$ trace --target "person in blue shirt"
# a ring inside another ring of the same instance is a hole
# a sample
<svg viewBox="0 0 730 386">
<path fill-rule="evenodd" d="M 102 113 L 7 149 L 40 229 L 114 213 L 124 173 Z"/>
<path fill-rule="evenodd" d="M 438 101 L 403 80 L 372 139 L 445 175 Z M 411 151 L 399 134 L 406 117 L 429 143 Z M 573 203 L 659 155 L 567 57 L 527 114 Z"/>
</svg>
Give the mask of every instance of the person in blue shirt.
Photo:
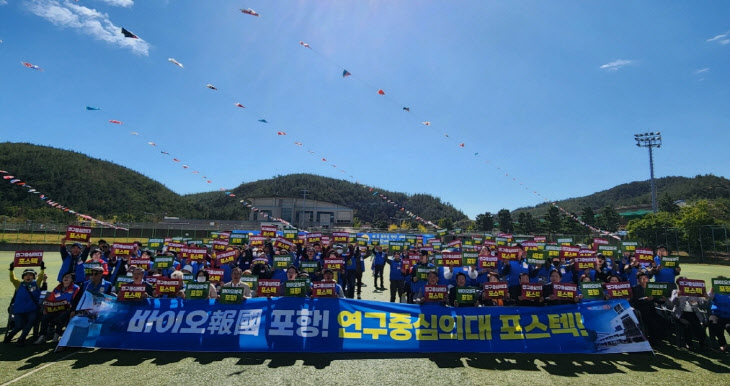
<svg viewBox="0 0 730 386">
<path fill-rule="evenodd" d="M 717 293 L 711 291 L 709 295 L 709 300 L 711 303 L 711 314 L 709 318 L 709 331 L 712 339 L 717 339 L 720 351 L 724 352 L 728 352 L 728 344 L 725 336 L 725 332 L 730 333 L 730 295 Z M 721 276 L 717 279 L 727 280 L 725 276 Z"/>
<path fill-rule="evenodd" d="M 36 271 L 30 267 L 24 270 L 20 281 L 15 277 L 14 270 L 14 264 L 10 262 L 10 269 L 9 278 L 15 288 L 15 292 L 10 309 L 15 321 L 15 327 L 4 337 L 4 343 L 10 343 L 15 334 L 22 331 L 20 336 L 16 343 L 19 346 L 23 346 L 30 331 L 36 323 L 39 309 L 39 299 L 45 275 L 45 264 L 41 262 L 41 269 L 39 278 L 36 281 Z"/>
<path fill-rule="evenodd" d="M 355 297 L 355 290 L 357 293 L 357 299 L 361 299 L 362 277 L 363 272 L 365 269 L 364 261 L 359 248 L 353 244 L 349 245 L 347 253 L 341 256 L 345 259 L 346 279 L 346 296 L 351 299 Z"/>
<path fill-rule="evenodd" d="M 382 247 L 378 245 L 374 248 L 372 266 L 373 273 L 374 283 L 375 288 L 385 289 L 384 282 L 384 273 L 385 259 L 387 258 L 387 254 L 382 251 Z M 380 287 L 377 286 L 377 281 L 380 277 Z"/>
<path fill-rule="evenodd" d="M 88 257 L 89 251 L 88 246 L 84 248 L 80 243 L 74 243 L 72 246 L 70 251 L 67 250 L 65 238 L 61 243 L 60 252 L 62 260 L 62 265 L 57 278 L 58 282 L 62 282 L 63 276 L 68 273 L 73 273 L 75 277 L 81 284 L 85 276 L 84 263 Z"/>
<path fill-rule="evenodd" d="M 506 278 L 508 283 L 510 295 L 512 299 L 517 299 L 521 292 L 520 274 L 525 273 L 529 274 L 530 270 L 525 257 L 524 248 L 519 243 L 514 246 L 519 248 L 518 256 L 515 260 L 511 260 L 503 265 L 500 275 L 501 276 Z"/>
<path fill-rule="evenodd" d="M 418 272 L 418 268 L 424 268 L 435 269 L 433 264 L 429 262 L 429 257 L 427 251 L 422 251 L 419 257 L 419 261 L 410 269 L 410 279 L 411 295 L 415 298 L 419 292 L 424 292 L 422 291 L 427 281 L 419 280 Z M 436 275 L 438 282 L 438 272 Z"/>
<path fill-rule="evenodd" d="M 400 302 L 402 298 L 405 290 L 405 277 L 402 271 L 403 264 L 400 252 L 396 252 L 391 261 L 386 254 L 385 257 L 385 263 L 390 266 L 390 302 L 395 302 L 396 293 Z"/>
<path fill-rule="evenodd" d="M 81 286 L 81 292 L 90 292 L 96 294 L 105 294 L 110 295 L 111 293 L 112 283 L 104 279 L 103 278 L 103 268 L 99 266 L 92 268 L 89 276 L 89 280 L 85 281 Z"/>
<path fill-rule="evenodd" d="M 676 289 L 675 281 L 677 276 L 681 273 L 681 269 L 678 264 L 674 267 L 667 268 L 662 266 L 662 259 L 668 255 L 668 249 L 663 245 L 659 245 L 654 260 L 657 268 L 655 272 L 654 277 L 655 282 L 669 283 L 671 289 Z"/>
</svg>

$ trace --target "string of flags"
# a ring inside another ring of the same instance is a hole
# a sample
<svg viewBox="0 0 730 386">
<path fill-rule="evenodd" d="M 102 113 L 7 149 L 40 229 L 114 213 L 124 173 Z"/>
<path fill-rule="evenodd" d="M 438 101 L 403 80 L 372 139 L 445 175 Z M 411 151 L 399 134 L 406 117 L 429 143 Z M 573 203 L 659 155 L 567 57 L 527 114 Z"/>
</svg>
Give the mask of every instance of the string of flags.
<svg viewBox="0 0 730 386">
<path fill-rule="evenodd" d="M 4 170 L 0 170 L 0 174 L 5 181 L 15 186 L 25 188 L 27 193 L 37 195 L 39 199 L 51 207 L 62 211 L 103 226 L 115 229 L 128 231 L 127 228 L 120 227 L 85 214 L 76 211 L 59 203 L 43 193 L 29 185 L 25 182 Z"/>
</svg>

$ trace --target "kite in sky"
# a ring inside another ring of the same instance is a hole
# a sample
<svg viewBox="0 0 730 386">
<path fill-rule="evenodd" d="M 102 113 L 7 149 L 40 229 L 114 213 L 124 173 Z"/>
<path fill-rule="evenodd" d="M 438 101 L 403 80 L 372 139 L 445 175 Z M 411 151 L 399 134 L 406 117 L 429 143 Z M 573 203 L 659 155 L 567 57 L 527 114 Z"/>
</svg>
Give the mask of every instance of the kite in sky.
<svg viewBox="0 0 730 386">
<path fill-rule="evenodd" d="M 304 145 L 300 142 L 295 142 L 294 141 L 295 145 L 300 146 Z"/>
<path fill-rule="evenodd" d="M 403 110 L 409 112 L 410 112 L 410 108 L 408 107 L 403 107 Z"/>
<path fill-rule="evenodd" d="M 137 132 L 132 131 L 132 132 L 129 133 L 132 135 L 139 135 L 139 133 Z"/>
<path fill-rule="evenodd" d="M 278 135 L 286 135 L 286 133 L 282 131 L 278 131 L 277 134 Z"/>
<path fill-rule="evenodd" d="M 465 148 L 465 144 L 464 143 L 460 143 L 459 146 L 463 148 L 464 146 Z"/>
<path fill-rule="evenodd" d="M 21 64 L 26 67 L 31 69 L 40 70 L 38 71 L 43 71 L 39 66 L 31 64 L 32 63 L 26 62 L 21 61 Z"/>
<path fill-rule="evenodd" d="M 180 67 L 180 68 L 184 68 L 184 66 L 179 62 L 176 59 L 172 58 L 168 58 L 168 61 Z"/>
<path fill-rule="evenodd" d="M 148 145 L 155 146 L 156 148 L 156 144 L 153 142 L 148 142 Z"/>
<path fill-rule="evenodd" d="M 91 111 L 96 111 L 101 110 L 101 108 L 89 106 L 86 106 L 85 109 Z"/>
<path fill-rule="evenodd" d="M 378 94 L 381 95 L 385 95 L 385 93 L 381 88 L 379 91 L 378 89 Z"/>
<path fill-rule="evenodd" d="M 245 106 L 244 106 L 240 103 L 235 103 L 235 106 L 242 108 L 245 108 Z"/>
<path fill-rule="evenodd" d="M 311 49 L 310 45 L 306 43 L 305 43 L 302 41 L 301 41 L 298 43 L 304 47 L 309 48 Z"/>
<path fill-rule="evenodd" d="M 164 151 L 161 151 L 161 154 L 169 155 L 169 153 Z"/>
<path fill-rule="evenodd" d="M 173 161 L 175 162 L 179 162 L 181 161 L 176 158 L 173 158 Z"/>
<path fill-rule="evenodd" d="M 324 162 L 328 161 L 324 158 L 320 159 Z"/>
<path fill-rule="evenodd" d="M 183 165 L 181 166 L 185 169 L 188 169 L 190 167 L 187 165 Z"/>
<path fill-rule="evenodd" d="M 123 122 L 116 120 L 109 120 L 108 122 L 115 124 L 123 124 Z"/>
<path fill-rule="evenodd" d="M 348 76 L 351 76 L 351 73 L 349 71 L 345 70 L 343 70 L 342 77 L 344 78 Z"/>
<path fill-rule="evenodd" d="M 129 31 L 124 28 L 121 28 L 121 33 L 127 38 L 139 39 L 139 37 L 133 33 Z"/>
<path fill-rule="evenodd" d="M 250 8 L 246 9 L 241 9 L 241 11 L 242 13 L 258 17 L 260 16 L 259 14 Z"/>
<path fill-rule="evenodd" d="M 207 84 L 206 87 L 212 90 L 219 90 L 216 87 L 210 84 Z"/>
<path fill-rule="evenodd" d="M 421 123 L 424 124 L 426 126 L 430 126 L 431 124 L 431 122 L 429 121 L 425 121 Z"/>
<path fill-rule="evenodd" d="M 269 123 L 264 119 L 259 119 L 258 121 L 262 123 Z"/>
</svg>

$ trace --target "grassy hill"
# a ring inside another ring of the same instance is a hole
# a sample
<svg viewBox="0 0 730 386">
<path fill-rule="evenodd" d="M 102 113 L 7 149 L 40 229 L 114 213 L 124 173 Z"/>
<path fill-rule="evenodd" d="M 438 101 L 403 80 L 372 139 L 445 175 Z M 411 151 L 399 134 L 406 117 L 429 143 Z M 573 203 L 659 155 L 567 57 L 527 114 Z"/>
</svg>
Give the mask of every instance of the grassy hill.
<svg viewBox="0 0 730 386">
<path fill-rule="evenodd" d="M 636 181 L 630 183 L 619 185 L 613 188 L 582 197 L 573 198 L 557 201 L 558 205 L 570 211 L 578 213 L 585 207 L 590 207 L 595 210 L 608 206 L 618 208 L 632 206 L 651 206 L 651 190 L 649 181 Z M 730 199 L 730 180 L 725 178 L 712 175 L 699 175 L 693 178 L 681 177 L 667 177 L 656 179 L 657 191 L 658 198 L 667 193 L 675 200 L 693 201 L 703 199 L 713 200 Z M 519 208 L 514 211 L 531 213 L 535 216 L 542 216 L 546 214 L 550 204 L 543 204 L 533 207 Z"/>
<path fill-rule="evenodd" d="M 238 201 L 219 192 L 210 192 L 181 196 L 158 182 L 128 168 L 71 151 L 23 143 L 0 143 L 0 167 L 21 178 L 27 178 L 29 184 L 62 204 L 92 216 L 123 221 L 154 221 L 166 215 L 184 218 L 215 219 L 241 219 L 248 216 L 248 209 L 242 206 Z M 364 222 L 388 221 L 389 217 L 400 217 L 395 208 L 371 193 L 365 187 L 350 182 L 308 174 L 295 174 L 246 183 L 233 190 L 237 197 L 299 196 L 302 188 L 310 190 L 308 198 L 332 202 L 354 208 L 358 218 Z M 26 190 L 4 182 L 0 184 L 0 214 L 15 219 L 29 219 L 35 221 L 69 221 L 71 216 L 43 204 L 36 195 L 28 194 Z M 438 198 L 424 194 L 407 195 L 402 193 L 379 190 L 385 195 L 425 218 L 436 220 L 446 217 L 455 221 L 466 218 L 464 214 Z"/>
<path fill-rule="evenodd" d="M 419 215 L 427 219 L 435 221 L 442 218 L 449 218 L 454 221 L 466 219 L 466 215 L 449 204 L 442 202 L 439 198 L 426 194 L 417 194 L 411 195 L 379 189 L 370 191 L 363 186 L 351 182 L 309 174 L 292 174 L 243 184 L 231 191 L 238 197 L 266 197 L 270 196 L 289 197 L 301 197 L 301 190 L 308 189 L 307 199 L 326 201 L 350 207 L 356 210 L 355 216 L 364 222 L 389 222 L 390 217 L 402 217 L 397 209 L 380 198 L 373 196 L 373 192 L 377 191 Z M 200 204 L 201 208 L 213 208 L 226 211 L 241 205 L 236 201 L 232 201 L 218 192 L 210 192 L 188 195 L 191 200 Z"/>
</svg>

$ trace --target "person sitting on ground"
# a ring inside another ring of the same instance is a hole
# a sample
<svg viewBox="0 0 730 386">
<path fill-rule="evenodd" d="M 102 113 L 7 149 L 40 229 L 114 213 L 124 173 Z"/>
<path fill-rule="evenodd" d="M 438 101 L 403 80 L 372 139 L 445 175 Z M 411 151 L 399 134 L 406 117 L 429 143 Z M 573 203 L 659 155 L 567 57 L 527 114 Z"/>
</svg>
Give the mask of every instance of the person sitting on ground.
<svg viewBox="0 0 730 386">
<path fill-rule="evenodd" d="M 325 269 L 323 272 L 323 281 L 326 282 L 336 282 L 334 279 L 334 272 L 330 269 Z M 338 298 L 345 298 L 345 294 L 340 284 L 336 284 L 336 289 L 335 293 L 336 293 Z"/>
<path fill-rule="evenodd" d="M 45 343 L 50 334 L 50 327 L 53 323 L 55 333 L 52 339 L 52 343 L 57 343 L 62 335 L 65 328 L 69 322 L 70 318 L 74 316 L 74 311 L 80 299 L 80 287 L 74 283 L 75 280 L 74 273 L 69 272 L 64 274 L 58 286 L 48 295 L 44 301 L 44 307 L 39 336 L 35 344 Z"/>
<path fill-rule="evenodd" d="M 685 338 L 684 346 L 687 350 L 692 348 L 692 342 L 693 338 L 698 340 L 700 351 L 706 350 L 706 341 L 705 326 L 707 321 L 705 313 L 701 311 L 706 307 L 707 301 L 705 297 L 695 296 L 680 296 L 678 288 L 672 291 L 672 295 L 669 301 L 672 307 L 672 311 L 673 315 L 677 320 Z M 685 279 L 684 277 L 678 277 L 676 283 L 678 287 L 679 281 Z"/>
<path fill-rule="evenodd" d="M 102 266 L 96 266 L 91 268 L 91 272 L 89 276 L 89 280 L 85 281 L 81 286 L 82 293 L 87 291 L 96 294 L 102 294 L 111 295 L 112 283 L 104 279 L 103 276 L 105 274 Z"/>
<path fill-rule="evenodd" d="M 454 307 L 476 307 L 478 304 L 478 296 L 474 296 L 474 303 L 465 303 L 459 304 L 457 297 L 457 293 L 459 288 L 466 288 L 467 279 L 467 275 L 463 272 L 459 272 L 456 276 L 456 285 L 450 288 L 449 293 L 449 299 L 448 304 Z"/>
<path fill-rule="evenodd" d="M 725 336 L 725 332 L 730 333 L 730 295 L 715 293 L 711 290 L 709 297 L 709 301 L 711 302 L 711 315 L 709 318 L 709 326 L 710 336 L 718 342 L 720 351 L 724 352 L 728 351 L 728 345 Z M 720 276 L 719 279 L 727 279 L 723 276 Z"/>
<path fill-rule="evenodd" d="M 426 291 L 425 293 L 426 286 L 434 286 L 438 285 L 438 273 L 434 270 L 428 272 L 427 277 L 427 282 L 423 286 L 419 288 L 419 292 L 414 296 L 414 302 L 419 303 L 422 305 L 445 305 L 448 300 L 448 296 L 445 296 L 443 300 L 430 300 L 426 299 Z"/>
<path fill-rule="evenodd" d="M 16 343 L 19 346 L 23 346 L 29 333 L 35 324 L 38 316 L 38 311 L 39 307 L 38 303 L 44 278 L 45 265 L 42 261 L 40 267 L 40 277 L 36 280 L 37 276 L 36 271 L 31 268 L 26 268 L 21 276 L 22 282 L 15 277 L 14 270 L 14 264 L 10 262 L 10 270 L 9 277 L 15 289 L 11 304 L 10 311 L 15 322 L 14 329 L 7 333 L 4 339 L 4 343 L 10 343 L 15 334 L 22 331 Z"/>
</svg>

